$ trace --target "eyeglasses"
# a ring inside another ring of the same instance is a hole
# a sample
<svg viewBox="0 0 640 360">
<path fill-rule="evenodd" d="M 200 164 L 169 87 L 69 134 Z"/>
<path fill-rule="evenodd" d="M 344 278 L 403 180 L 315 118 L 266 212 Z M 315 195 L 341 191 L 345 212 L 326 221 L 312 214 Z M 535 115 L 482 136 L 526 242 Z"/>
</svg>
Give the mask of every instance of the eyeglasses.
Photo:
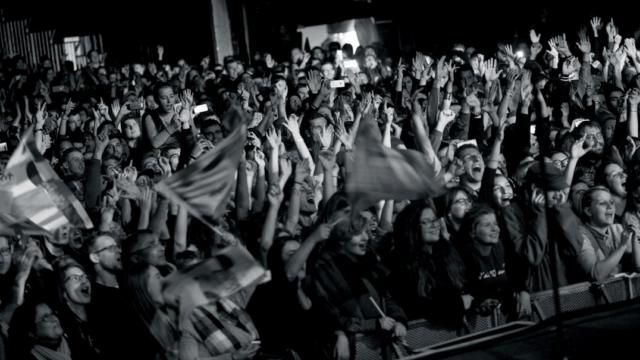
<svg viewBox="0 0 640 360">
<path fill-rule="evenodd" d="M 453 204 L 456 205 L 471 205 L 471 201 L 469 199 L 465 198 L 459 198 L 461 199 L 454 200 Z"/>
<path fill-rule="evenodd" d="M 433 218 L 435 219 L 421 219 L 420 221 L 420 225 L 426 227 L 440 227 L 440 220 L 437 218 Z"/>
<path fill-rule="evenodd" d="M 104 251 L 116 252 L 120 250 L 120 249 L 119 245 L 115 244 L 108 246 L 98 250 L 94 251 L 95 254 L 97 254 Z"/>
<path fill-rule="evenodd" d="M 563 159 L 565 160 L 553 160 L 553 164 L 558 167 L 564 168 L 567 166 L 568 166 L 569 159 L 567 158 Z"/>
<path fill-rule="evenodd" d="M 587 134 L 586 137 L 587 140 L 592 140 L 590 141 L 597 140 L 602 140 L 604 139 L 604 135 L 603 137 L 602 133 L 599 133 L 595 134 Z"/>
<path fill-rule="evenodd" d="M 51 312 L 52 313 L 48 313 L 43 316 L 37 321 L 36 320 L 36 324 L 39 324 L 45 322 L 51 322 L 58 319 L 55 313 Z"/>
<path fill-rule="evenodd" d="M 89 278 L 87 274 L 85 274 L 79 275 L 75 274 L 67 277 L 64 281 L 66 283 L 67 281 L 72 280 L 75 282 L 88 282 L 89 280 Z"/>
<path fill-rule="evenodd" d="M 5 256 L 9 256 L 13 253 L 12 252 L 10 247 L 0 248 L 0 255 Z"/>
</svg>

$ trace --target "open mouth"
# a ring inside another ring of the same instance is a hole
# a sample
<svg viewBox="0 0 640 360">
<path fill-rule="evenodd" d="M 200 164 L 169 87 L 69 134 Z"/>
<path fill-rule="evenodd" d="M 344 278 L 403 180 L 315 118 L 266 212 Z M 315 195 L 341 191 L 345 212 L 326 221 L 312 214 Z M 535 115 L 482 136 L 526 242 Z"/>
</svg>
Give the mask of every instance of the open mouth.
<svg viewBox="0 0 640 360">
<path fill-rule="evenodd" d="M 91 290 L 90 286 L 86 285 L 88 286 L 84 286 L 80 289 L 80 293 L 85 296 L 90 297 L 91 295 Z"/>
</svg>

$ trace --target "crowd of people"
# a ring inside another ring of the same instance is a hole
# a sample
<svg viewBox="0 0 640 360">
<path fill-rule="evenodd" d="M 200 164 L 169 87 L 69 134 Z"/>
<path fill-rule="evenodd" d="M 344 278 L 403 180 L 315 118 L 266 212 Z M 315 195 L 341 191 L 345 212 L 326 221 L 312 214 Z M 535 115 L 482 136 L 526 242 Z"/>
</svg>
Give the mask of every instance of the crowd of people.
<svg viewBox="0 0 640 360">
<path fill-rule="evenodd" d="M 447 54 L 414 54 L 391 60 L 379 46 L 353 47 L 334 43 L 306 52 L 292 48 L 289 59 L 275 59 L 268 53 L 262 53 L 249 64 L 231 56 L 218 65 L 205 58 L 198 64 L 165 62 L 161 46 L 157 58 L 133 64 L 110 64 L 99 52 L 91 51 L 87 66 L 76 70 L 69 62 L 57 73 L 46 56 L 32 69 L 21 55 L 3 56 L 0 67 L 0 174 L 26 131 L 96 224 L 91 230 L 62 226 L 50 234 L 25 236 L 5 226 L 0 236 L 0 316 L 5 359 L 315 359 L 355 359 L 355 335 L 367 334 L 402 343 L 409 320 L 422 319 L 453 330 L 462 327 L 468 315 L 487 316 L 497 309 L 511 320 L 531 317 L 530 294 L 551 289 L 555 278 L 560 286 L 586 281 L 602 281 L 618 273 L 640 271 L 640 164 L 638 114 L 640 99 L 640 56 L 633 38 L 623 38 L 614 23 L 595 17 L 574 36 L 532 32 L 520 43 L 502 43 L 485 55 L 469 45 L 455 44 Z M 425 198 L 388 198 L 354 215 L 345 183 L 358 145 L 358 128 L 366 122 L 374 122 L 386 148 L 417 151 L 424 156 L 439 179 L 448 173 L 445 193 Z M 249 129 L 231 200 L 213 229 L 190 214 L 187 208 L 160 195 L 154 187 L 219 145 L 232 130 L 223 119 L 231 107 L 246 112 Z M 188 311 L 163 297 L 164 277 L 209 257 L 228 246 L 244 246 L 271 274 L 271 280 L 222 299 L 194 295 Z M 9 186 L 11 180 L 2 176 L 0 186 Z"/>
</svg>

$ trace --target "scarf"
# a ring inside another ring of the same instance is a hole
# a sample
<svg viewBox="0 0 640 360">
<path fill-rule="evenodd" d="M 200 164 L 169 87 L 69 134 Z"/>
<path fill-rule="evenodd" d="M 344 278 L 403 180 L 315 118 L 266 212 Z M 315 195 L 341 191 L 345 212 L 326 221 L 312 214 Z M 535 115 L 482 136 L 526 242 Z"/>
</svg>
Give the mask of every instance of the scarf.
<svg viewBox="0 0 640 360">
<path fill-rule="evenodd" d="M 61 342 L 57 350 L 52 349 L 41 345 L 36 345 L 32 348 L 31 353 L 37 360 L 71 360 L 71 352 L 67 343 L 66 339 L 63 337 Z"/>
</svg>

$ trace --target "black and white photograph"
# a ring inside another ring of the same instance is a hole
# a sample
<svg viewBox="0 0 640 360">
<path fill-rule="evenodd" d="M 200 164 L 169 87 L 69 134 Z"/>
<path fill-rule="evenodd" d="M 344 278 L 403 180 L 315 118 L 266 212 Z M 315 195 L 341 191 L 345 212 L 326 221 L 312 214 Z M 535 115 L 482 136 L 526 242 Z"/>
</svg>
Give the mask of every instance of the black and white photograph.
<svg viewBox="0 0 640 360">
<path fill-rule="evenodd" d="M 4 0 L 0 2 L 0 360 L 272 360 L 595 359 L 636 358 L 640 336 L 640 126 L 640 6 L 630 3 L 537 1 L 475 2 L 388 0 L 192 0 L 177 2 L 142 0 Z"/>
</svg>

